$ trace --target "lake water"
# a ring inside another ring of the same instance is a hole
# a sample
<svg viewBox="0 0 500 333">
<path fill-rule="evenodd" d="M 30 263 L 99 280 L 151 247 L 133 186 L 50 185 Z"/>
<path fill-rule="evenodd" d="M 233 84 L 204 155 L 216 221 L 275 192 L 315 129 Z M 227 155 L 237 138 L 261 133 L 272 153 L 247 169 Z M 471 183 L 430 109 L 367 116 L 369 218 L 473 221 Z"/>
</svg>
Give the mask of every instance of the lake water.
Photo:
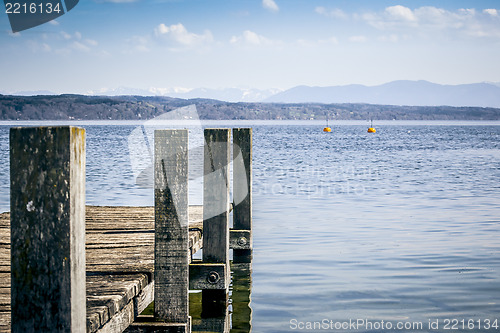
<svg viewBox="0 0 500 333">
<path fill-rule="evenodd" d="M 500 123 L 446 123 L 390 122 L 375 124 L 378 133 L 368 135 L 366 123 L 346 122 L 333 124 L 331 133 L 322 133 L 323 124 L 318 122 L 204 122 L 205 127 L 253 127 L 254 143 L 254 253 L 251 298 L 253 332 L 290 332 L 312 327 L 317 331 L 354 332 L 396 331 L 405 332 L 446 332 L 454 328 L 462 332 L 500 331 Z M 153 205 L 153 190 L 137 187 L 129 156 L 128 137 L 139 124 L 123 122 L 96 122 L 79 124 L 87 129 L 87 203 L 101 205 Z M 0 123 L 0 212 L 9 210 L 8 127 L 14 123 Z M 190 196 L 191 204 L 201 203 L 201 181 L 194 174 Z"/>
</svg>

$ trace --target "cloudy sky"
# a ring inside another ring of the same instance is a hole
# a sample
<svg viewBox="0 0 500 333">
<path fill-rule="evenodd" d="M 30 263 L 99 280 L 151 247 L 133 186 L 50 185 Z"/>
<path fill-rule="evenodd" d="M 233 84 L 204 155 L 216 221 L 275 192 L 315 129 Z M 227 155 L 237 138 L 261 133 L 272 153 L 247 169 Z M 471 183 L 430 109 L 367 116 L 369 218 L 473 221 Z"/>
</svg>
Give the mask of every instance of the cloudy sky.
<svg viewBox="0 0 500 333">
<path fill-rule="evenodd" d="M 375 85 L 395 80 L 426 80 L 443 84 L 457 84 L 489 81 L 500 82 L 500 0 L 403 0 L 397 1 L 351 0 L 81 0 L 74 9 L 54 21 L 16 34 L 12 34 L 5 10 L 0 16 L 0 92 L 47 90 L 58 93 L 78 93 L 123 87 L 150 89 L 247 87 L 263 89 L 272 88 L 286 89 L 299 85 L 323 86 L 353 84 Z"/>
</svg>

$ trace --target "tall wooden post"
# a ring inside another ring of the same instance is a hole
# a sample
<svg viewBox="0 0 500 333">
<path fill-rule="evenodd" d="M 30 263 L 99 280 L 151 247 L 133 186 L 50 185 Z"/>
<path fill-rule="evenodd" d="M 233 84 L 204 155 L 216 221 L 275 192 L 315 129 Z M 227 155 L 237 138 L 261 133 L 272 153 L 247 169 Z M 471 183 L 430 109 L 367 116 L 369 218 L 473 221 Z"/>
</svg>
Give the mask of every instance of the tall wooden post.
<svg viewBox="0 0 500 333">
<path fill-rule="evenodd" d="M 188 225 L 188 130 L 155 130 L 155 137 L 155 237 L 155 270 L 154 274 L 155 282 L 155 301 L 154 310 L 155 320 L 178 324 L 178 331 L 189 332 L 190 326 L 188 293 L 189 285 L 189 248 Z"/>
<path fill-rule="evenodd" d="M 233 277 L 233 294 L 232 292 L 233 308 L 232 327 L 236 330 L 246 331 L 251 332 L 252 311 L 250 304 L 251 299 L 252 243 L 252 128 L 233 128 L 233 199 L 234 203 L 233 214 L 233 230 L 231 230 L 231 234 L 233 253 L 233 261 L 232 265 Z"/>
<path fill-rule="evenodd" d="M 85 129 L 73 127 L 34 127 L 32 128 L 11 128 L 10 133 L 11 220 L 11 296 L 12 332 L 86 332 L 85 239 Z"/>
<path fill-rule="evenodd" d="M 234 203 L 233 214 L 233 229 L 231 232 L 234 237 L 232 237 L 233 259 L 233 263 L 250 263 L 252 258 L 252 152 L 252 128 L 233 128 L 233 199 Z"/>
<path fill-rule="evenodd" d="M 227 303 L 228 292 L 230 276 L 229 259 L 229 178 L 230 152 L 230 129 L 205 129 L 204 133 L 205 139 L 204 160 L 203 233 L 203 261 L 206 263 L 220 263 L 224 265 L 223 289 L 202 290 L 203 308 L 206 314 L 207 311 L 223 312 Z M 209 274 L 209 280 L 215 284 L 221 277 L 217 272 L 213 272 L 213 274 Z"/>
</svg>

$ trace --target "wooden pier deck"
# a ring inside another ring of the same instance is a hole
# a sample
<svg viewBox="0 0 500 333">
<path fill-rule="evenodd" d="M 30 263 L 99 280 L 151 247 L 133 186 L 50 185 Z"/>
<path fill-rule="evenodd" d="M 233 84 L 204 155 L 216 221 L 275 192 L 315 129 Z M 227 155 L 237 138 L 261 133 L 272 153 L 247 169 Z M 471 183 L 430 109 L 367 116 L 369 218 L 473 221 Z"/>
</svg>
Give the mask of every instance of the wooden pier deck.
<svg viewBox="0 0 500 333">
<path fill-rule="evenodd" d="M 111 332 L 122 331 L 154 300 L 154 241 L 155 237 L 154 216 L 154 207 L 120 207 L 86 206 L 86 270 L 87 332 Z M 0 332 L 10 332 L 10 213 L 1 213 L 0 218 Z M 189 206 L 190 237 L 189 244 L 192 255 L 202 247 L 203 206 Z"/>
<path fill-rule="evenodd" d="M 156 129 L 154 139 L 154 207 L 85 207 L 85 129 L 69 126 L 51 127 L 15 127 L 10 129 L 10 194 L 11 212 L 0 216 L 0 330 L 18 332 L 50 332 L 54 331 L 91 332 L 139 332 L 166 331 L 192 333 L 193 323 L 189 310 L 189 290 L 201 290 L 202 310 L 212 318 L 224 316 L 222 331 L 227 332 L 231 273 L 229 256 L 232 249 L 233 262 L 250 270 L 252 255 L 252 128 L 218 128 L 204 130 L 203 185 L 203 207 L 188 207 L 188 170 L 189 150 L 187 129 Z M 133 320 L 154 300 L 153 316 L 138 323 Z M 193 254 L 203 246 L 203 259 L 191 263 Z M 230 203 L 230 184 L 231 164 L 233 177 L 233 202 Z M 229 221 L 232 208 L 233 229 Z"/>
</svg>

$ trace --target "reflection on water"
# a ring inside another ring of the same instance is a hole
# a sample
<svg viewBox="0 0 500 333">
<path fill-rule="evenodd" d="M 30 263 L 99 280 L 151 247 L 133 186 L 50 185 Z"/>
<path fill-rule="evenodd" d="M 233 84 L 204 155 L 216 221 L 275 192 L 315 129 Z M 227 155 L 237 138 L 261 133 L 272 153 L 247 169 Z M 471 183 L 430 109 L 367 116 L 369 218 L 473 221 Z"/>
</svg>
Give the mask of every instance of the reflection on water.
<svg viewBox="0 0 500 333">
<path fill-rule="evenodd" d="M 236 333 L 248 333 L 252 331 L 251 287 L 252 283 L 251 275 L 252 271 L 251 263 L 237 263 L 231 262 L 231 280 L 229 300 L 229 306 L 225 306 L 218 315 L 214 316 L 213 311 L 207 316 L 203 309 L 202 291 L 189 293 L 189 314 L 192 319 L 192 332 Z M 154 302 L 143 311 L 142 315 L 153 315 L 154 311 Z"/>
<path fill-rule="evenodd" d="M 231 332 L 239 332 L 237 333 L 251 332 L 252 324 L 251 292 L 252 279 L 251 278 L 251 263 L 232 263 L 231 267 L 232 271 L 231 299 L 232 313 L 232 325 Z"/>
<path fill-rule="evenodd" d="M 212 315 L 207 316 L 203 310 L 202 303 L 202 292 L 189 293 L 190 305 L 189 312 L 192 319 L 192 332 L 248 333 L 252 331 L 251 287 L 252 283 L 251 274 L 251 263 L 237 263 L 231 262 L 231 279 L 229 303 L 229 307 L 225 307 L 217 318 Z"/>
</svg>

